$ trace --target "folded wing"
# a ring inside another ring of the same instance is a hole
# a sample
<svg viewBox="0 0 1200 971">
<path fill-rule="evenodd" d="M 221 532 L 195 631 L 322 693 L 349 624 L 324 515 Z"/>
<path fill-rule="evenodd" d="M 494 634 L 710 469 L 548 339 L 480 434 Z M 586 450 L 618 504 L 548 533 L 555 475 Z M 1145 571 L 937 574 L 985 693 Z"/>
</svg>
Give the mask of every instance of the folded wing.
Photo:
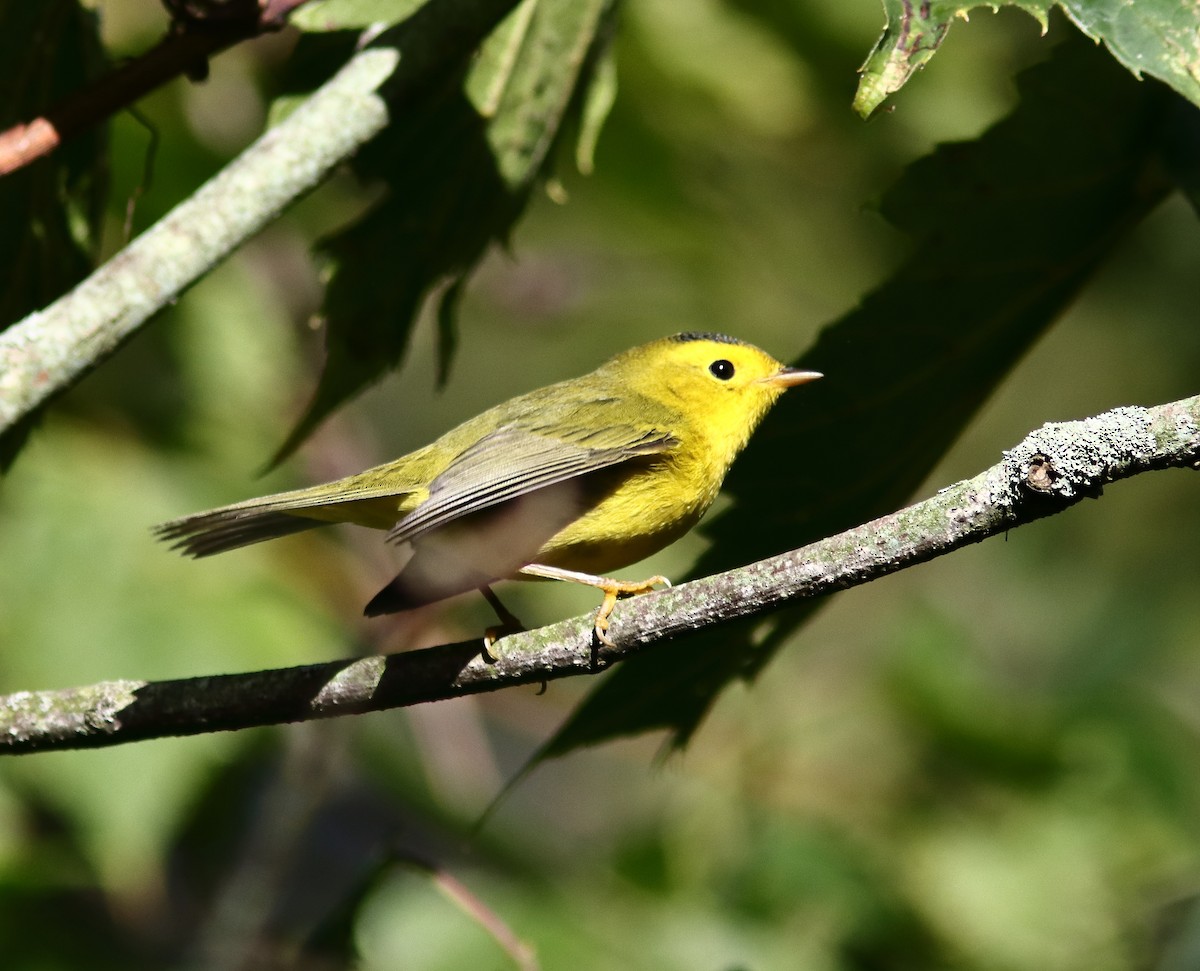
<svg viewBox="0 0 1200 971">
<path fill-rule="evenodd" d="M 402 610 L 451 596 L 509 576 L 532 561 L 539 550 L 554 535 L 619 485 L 628 464 L 649 460 L 674 448 L 678 440 L 663 430 L 611 425 L 572 436 L 518 427 L 501 427 L 464 451 L 430 485 L 428 498 L 395 525 L 387 538 L 412 546 L 412 556 L 399 575 L 366 606 L 368 616 Z"/>
<path fill-rule="evenodd" d="M 398 543 L 408 541 L 457 519 L 486 510 L 553 485 L 638 458 L 663 453 L 678 444 L 675 438 L 664 431 L 623 426 L 612 426 L 571 437 L 515 427 L 501 427 L 461 453 L 430 485 L 428 498 L 389 530 L 388 540 Z M 539 541 L 538 547 L 556 530 Z"/>
</svg>

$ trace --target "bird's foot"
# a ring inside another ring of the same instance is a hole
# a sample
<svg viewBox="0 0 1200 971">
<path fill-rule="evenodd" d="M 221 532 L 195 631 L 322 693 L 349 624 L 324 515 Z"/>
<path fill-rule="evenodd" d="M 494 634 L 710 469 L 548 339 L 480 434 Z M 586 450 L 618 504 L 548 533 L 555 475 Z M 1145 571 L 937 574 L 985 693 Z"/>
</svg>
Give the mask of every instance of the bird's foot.
<svg viewBox="0 0 1200 971">
<path fill-rule="evenodd" d="M 607 634 L 610 616 L 619 598 L 650 592 L 659 586 L 670 587 L 671 583 L 665 576 L 657 575 L 641 581 L 627 581 L 537 564 L 529 564 L 520 572 L 533 576 L 579 583 L 593 587 L 603 592 L 604 598 L 596 614 L 593 628 L 595 638 L 600 644 L 616 648 L 615 644 Z"/>
<path fill-rule="evenodd" d="M 604 593 L 604 598 L 595 618 L 594 625 L 594 636 L 599 643 L 612 648 L 617 647 L 607 633 L 611 614 L 618 600 L 625 597 L 634 596 L 650 592 L 659 587 L 669 588 L 671 584 L 669 579 L 661 575 L 655 575 L 645 580 L 637 581 L 626 581 L 609 578 L 595 578 L 601 582 L 594 585 Z"/>
</svg>

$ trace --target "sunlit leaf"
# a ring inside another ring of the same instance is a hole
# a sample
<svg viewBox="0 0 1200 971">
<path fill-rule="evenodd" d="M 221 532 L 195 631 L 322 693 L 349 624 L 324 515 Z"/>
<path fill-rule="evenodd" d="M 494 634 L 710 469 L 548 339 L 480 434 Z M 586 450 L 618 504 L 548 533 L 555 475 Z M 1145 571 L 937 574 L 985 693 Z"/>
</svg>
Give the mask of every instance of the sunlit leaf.
<svg viewBox="0 0 1200 971">
<path fill-rule="evenodd" d="M 318 32 L 362 29 L 398 23 L 424 4 L 427 0 L 314 0 L 299 7 L 288 20 L 291 25 L 306 31 Z"/>
</svg>

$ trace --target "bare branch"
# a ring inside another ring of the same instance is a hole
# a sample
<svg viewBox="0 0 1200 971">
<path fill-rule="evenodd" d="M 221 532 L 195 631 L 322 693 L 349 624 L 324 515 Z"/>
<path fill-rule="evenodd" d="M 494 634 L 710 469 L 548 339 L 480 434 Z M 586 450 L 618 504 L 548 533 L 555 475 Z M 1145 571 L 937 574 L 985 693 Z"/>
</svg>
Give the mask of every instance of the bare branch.
<svg viewBox="0 0 1200 971">
<path fill-rule="evenodd" d="M 695 630 L 855 586 L 1068 508 L 1083 498 L 1098 496 L 1105 484 L 1156 468 L 1200 468 L 1200 396 L 1151 408 L 1123 407 L 1087 420 L 1045 425 L 1003 456 L 1001 463 L 903 510 L 795 551 L 618 604 L 609 631 L 616 648 L 594 646 L 591 615 L 504 638 L 493 648 L 494 662 L 481 657 L 479 642 L 452 644 L 423 650 L 254 673 L 157 682 L 118 681 L 59 691 L 23 692 L 0 698 L 0 750 L 12 753 L 112 745 L 135 740 L 305 720 L 398 707 L 603 670 L 625 656 Z"/>
</svg>

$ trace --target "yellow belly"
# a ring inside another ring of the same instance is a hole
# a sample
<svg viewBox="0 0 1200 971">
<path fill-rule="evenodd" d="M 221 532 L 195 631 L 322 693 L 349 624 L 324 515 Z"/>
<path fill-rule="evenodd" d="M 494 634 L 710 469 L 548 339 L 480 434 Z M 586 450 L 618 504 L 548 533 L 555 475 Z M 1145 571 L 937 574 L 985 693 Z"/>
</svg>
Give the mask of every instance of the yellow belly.
<svg viewBox="0 0 1200 971">
<path fill-rule="evenodd" d="M 690 474 L 677 463 L 657 463 L 626 478 L 610 493 L 589 510 L 561 530 L 542 546 L 532 562 L 594 574 L 605 574 L 650 556 L 681 537 L 698 523 L 719 491 L 720 477 Z"/>
</svg>

